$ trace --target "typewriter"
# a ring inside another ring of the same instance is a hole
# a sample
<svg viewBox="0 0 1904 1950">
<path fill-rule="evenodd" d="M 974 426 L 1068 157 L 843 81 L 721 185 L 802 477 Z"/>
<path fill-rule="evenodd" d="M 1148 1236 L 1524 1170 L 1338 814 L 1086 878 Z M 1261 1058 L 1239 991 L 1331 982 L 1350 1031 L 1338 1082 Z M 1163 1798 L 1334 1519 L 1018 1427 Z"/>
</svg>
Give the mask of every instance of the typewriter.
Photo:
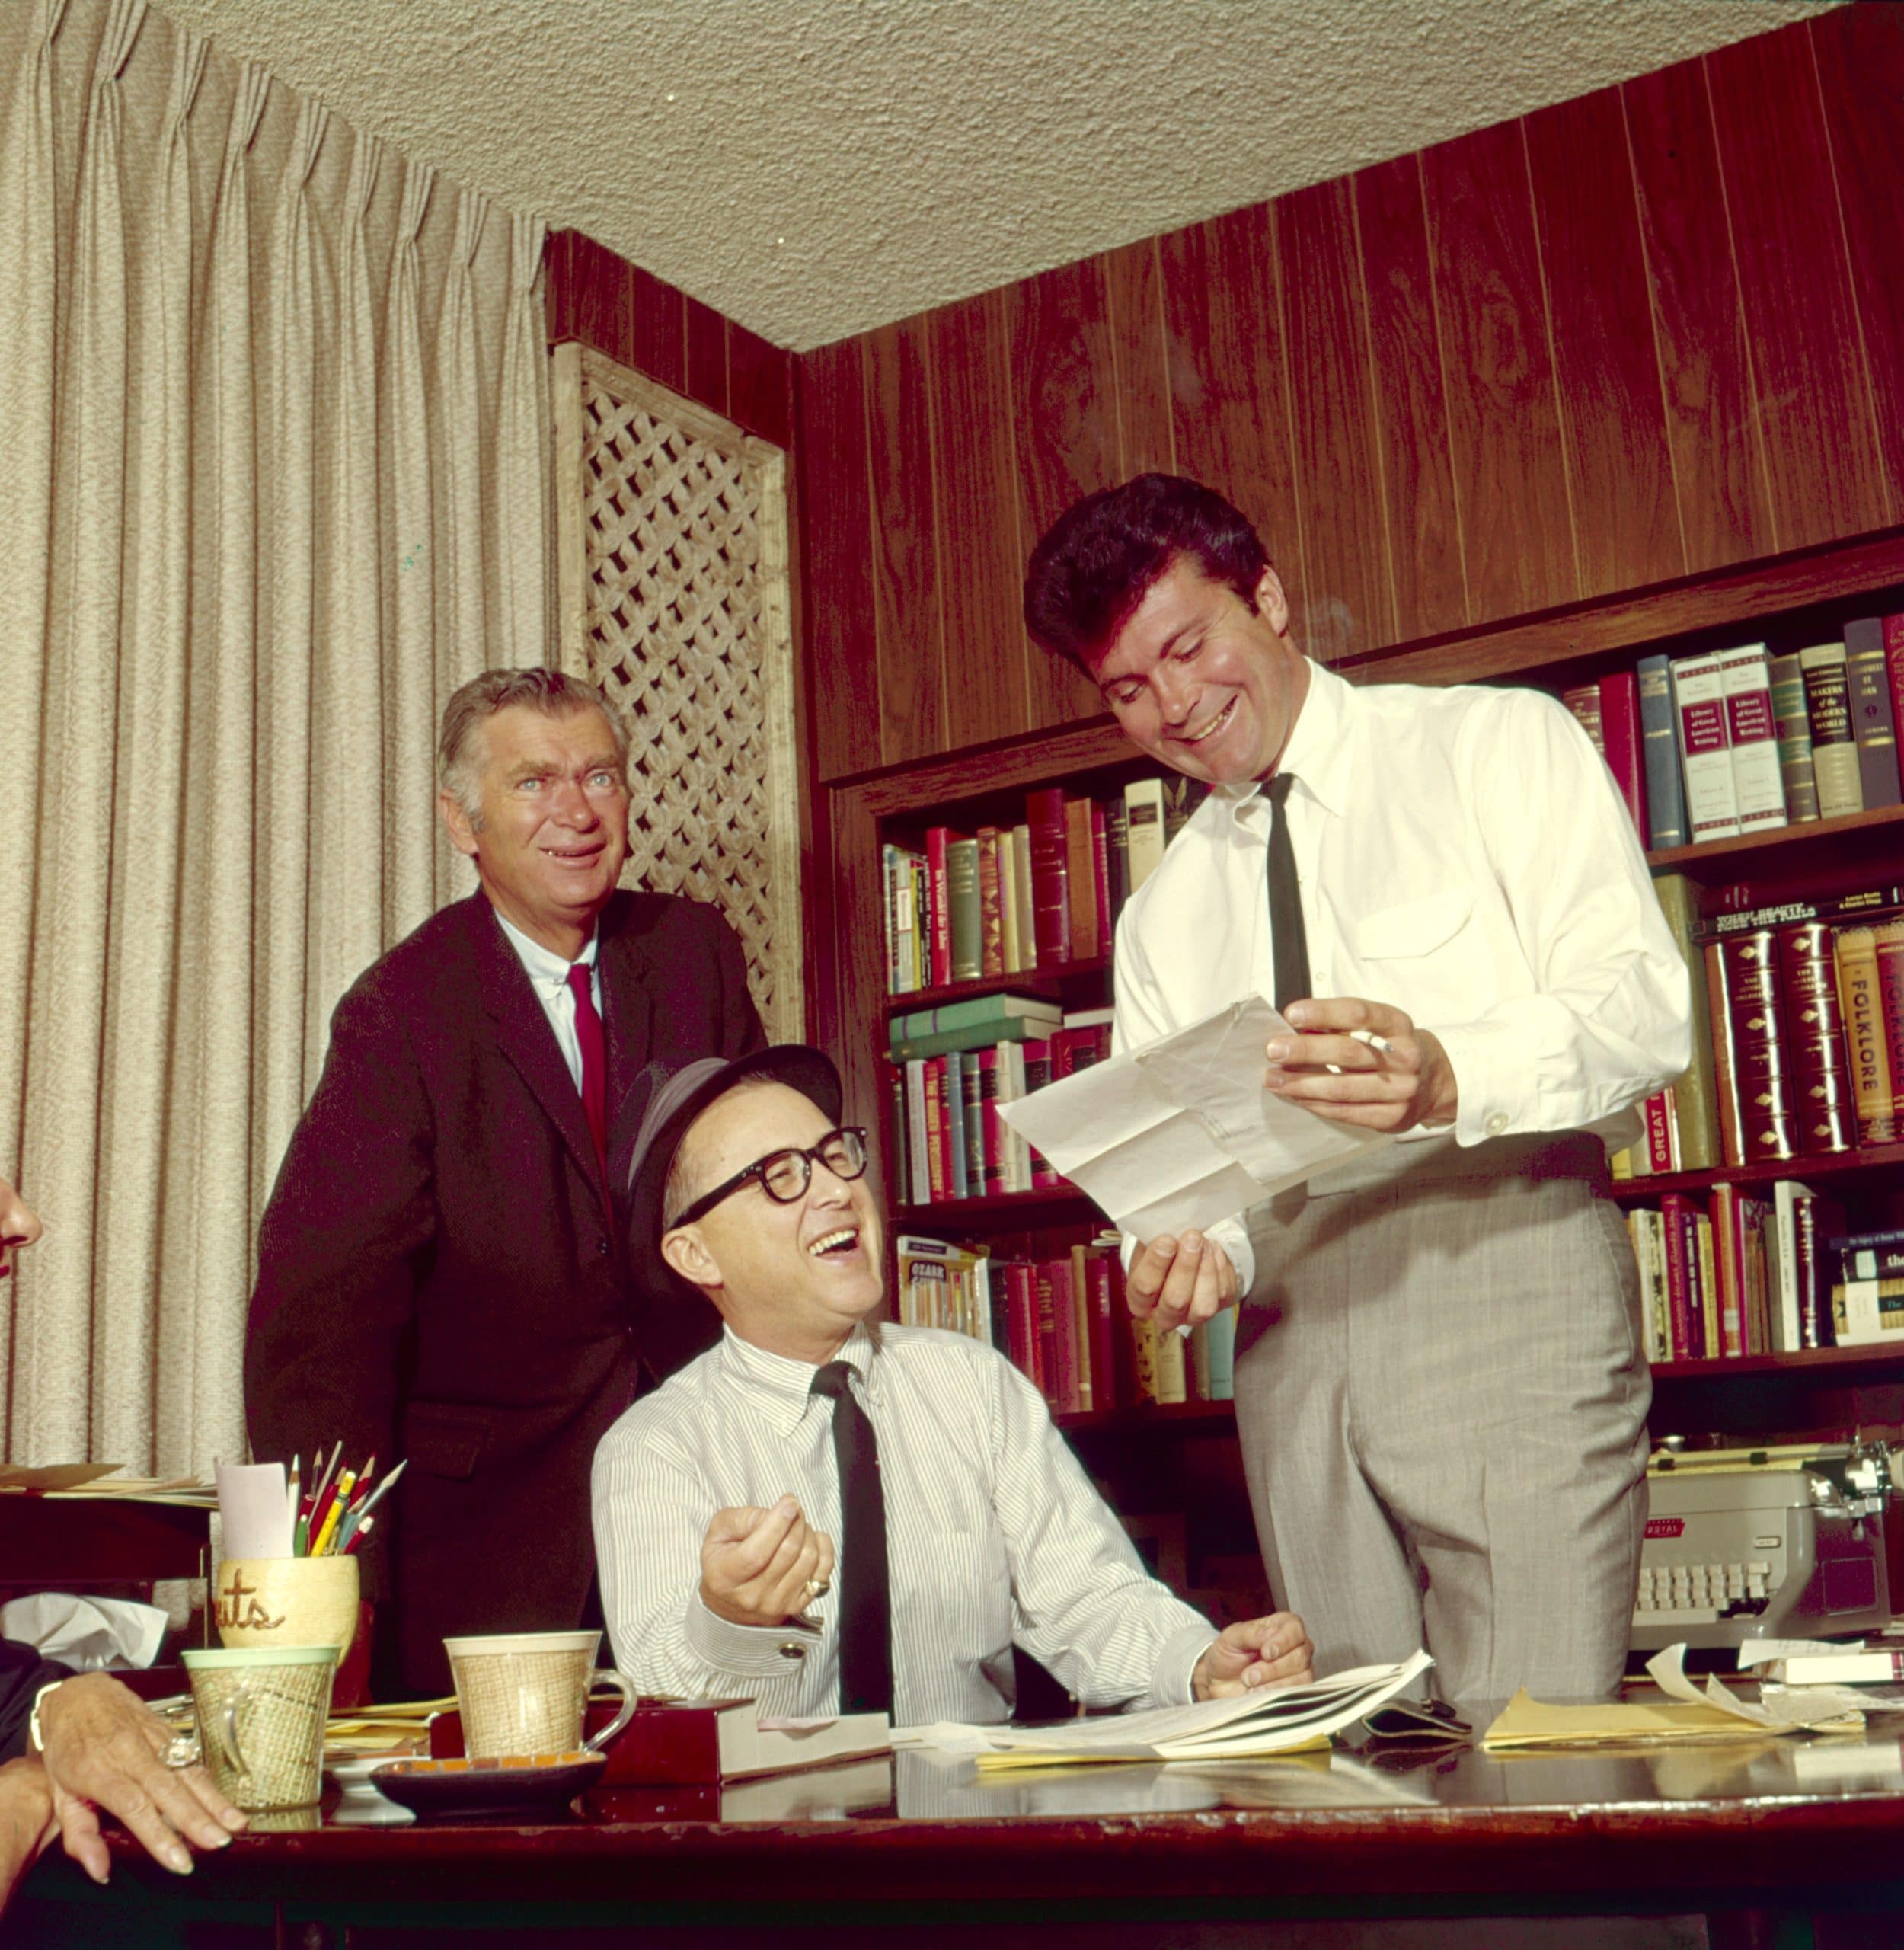
<svg viewBox="0 0 1904 1950">
<path fill-rule="evenodd" d="M 1650 1499 L 1631 1639 L 1633 1651 L 1647 1653 L 1679 1642 L 1695 1648 L 1735 1647 L 1755 1639 L 1822 1638 L 1875 1632 L 1892 1619 L 1884 1523 L 1891 1492 L 1904 1471 L 1904 1451 L 1894 1458 L 1886 1443 L 1863 1442 L 1697 1451 L 1662 1447 L 1647 1465 Z"/>
</svg>

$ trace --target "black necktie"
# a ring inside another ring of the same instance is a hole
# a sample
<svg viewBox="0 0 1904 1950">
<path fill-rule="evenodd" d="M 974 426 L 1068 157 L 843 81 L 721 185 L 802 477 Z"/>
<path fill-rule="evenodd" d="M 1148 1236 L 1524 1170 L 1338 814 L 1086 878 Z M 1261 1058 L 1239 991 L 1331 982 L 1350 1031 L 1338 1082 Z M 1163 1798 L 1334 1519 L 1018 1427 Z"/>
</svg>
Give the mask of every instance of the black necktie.
<svg viewBox="0 0 1904 1950">
<path fill-rule="evenodd" d="M 1280 771 L 1269 782 L 1266 790 L 1271 808 L 1271 824 L 1267 854 L 1267 889 L 1273 962 L 1274 1004 L 1279 1012 L 1286 1012 L 1290 1002 L 1311 996 L 1311 984 L 1297 871 L 1284 807 L 1294 777 Z"/>
<path fill-rule="evenodd" d="M 811 1392 L 833 1399 L 833 1436 L 842 1520 L 839 1563 L 834 1574 L 841 1589 L 839 1642 L 841 1713 L 893 1712 L 889 1576 L 883 1497 L 874 1431 L 850 1387 L 854 1370 L 845 1362 L 832 1362 L 817 1370 Z"/>
</svg>

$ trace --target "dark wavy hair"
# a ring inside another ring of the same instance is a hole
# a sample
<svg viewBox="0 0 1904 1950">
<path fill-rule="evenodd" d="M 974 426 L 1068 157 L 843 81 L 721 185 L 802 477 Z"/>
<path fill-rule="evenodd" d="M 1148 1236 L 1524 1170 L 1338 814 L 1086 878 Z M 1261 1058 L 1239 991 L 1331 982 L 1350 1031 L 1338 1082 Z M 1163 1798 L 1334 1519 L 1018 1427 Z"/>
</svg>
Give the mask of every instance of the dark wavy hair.
<svg viewBox="0 0 1904 1950">
<path fill-rule="evenodd" d="M 1186 477 L 1151 473 L 1089 495 L 1065 511 L 1039 542 L 1027 565 L 1023 615 L 1033 641 L 1087 671 L 1141 604 L 1155 583 L 1180 558 L 1193 559 L 1208 580 L 1231 588 L 1254 613 L 1257 587 L 1271 561 L 1258 535 L 1244 516 L 1216 491 Z"/>
</svg>

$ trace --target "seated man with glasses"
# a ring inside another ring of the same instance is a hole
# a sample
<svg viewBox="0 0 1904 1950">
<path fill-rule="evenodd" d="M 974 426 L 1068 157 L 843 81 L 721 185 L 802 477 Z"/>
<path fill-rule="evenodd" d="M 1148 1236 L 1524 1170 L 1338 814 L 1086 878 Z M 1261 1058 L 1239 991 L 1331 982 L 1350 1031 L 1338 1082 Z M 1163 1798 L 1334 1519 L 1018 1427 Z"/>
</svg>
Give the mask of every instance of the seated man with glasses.
<svg viewBox="0 0 1904 1950">
<path fill-rule="evenodd" d="M 732 1062 L 711 1058 L 650 1079 L 631 1177 L 631 1258 L 641 1277 L 704 1296 L 724 1322 L 722 1342 L 625 1412 L 597 1448 L 592 1494 L 603 1601 L 618 1665 L 645 1693 L 756 1698 L 763 1714 L 885 1711 L 899 1724 L 1003 1721 L 1012 1712 L 1014 1642 L 1037 1657 L 1081 1701 L 1107 1707 L 1175 1704 L 1310 1674 L 1311 1649 L 1299 1619 L 1282 1613 L 1217 1631 L 1145 1572 L 1116 1518 L 1094 1491 L 1030 1382 L 994 1351 L 964 1335 L 880 1322 L 885 1260 L 883 1219 L 867 1181 L 865 1132 L 840 1126 L 842 1085 L 831 1062 L 815 1049 L 783 1044 Z"/>
</svg>

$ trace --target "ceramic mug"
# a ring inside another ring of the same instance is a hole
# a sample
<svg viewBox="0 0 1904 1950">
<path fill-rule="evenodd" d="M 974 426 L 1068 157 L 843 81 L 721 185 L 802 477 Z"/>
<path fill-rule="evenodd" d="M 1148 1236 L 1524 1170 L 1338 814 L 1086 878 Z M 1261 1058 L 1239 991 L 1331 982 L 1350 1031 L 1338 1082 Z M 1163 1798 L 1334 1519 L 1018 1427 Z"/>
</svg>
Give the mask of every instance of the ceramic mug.
<svg viewBox="0 0 1904 1950">
<path fill-rule="evenodd" d="M 625 1680 L 612 1668 L 597 1672 L 594 1665 L 602 1635 L 599 1631 L 576 1631 L 446 1638 L 444 1642 L 452 1670 L 462 1723 L 465 1753 L 471 1757 L 531 1757 L 602 1750 L 626 1728 L 635 1709 L 636 1694 Z M 621 1694 L 622 1705 L 613 1722 L 583 1743 L 581 1729 L 591 1686 L 597 1682 L 609 1683 Z"/>
<path fill-rule="evenodd" d="M 359 1564 L 353 1556 L 224 1560 L 219 1564 L 212 1596 L 220 1641 L 228 1648 L 334 1645 L 340 1661 L 350 1647 L 360 1613 Z"/>
<path fill-rule="evenodd" d="M 203 1760 L 221 1792 L 237 1807 L 254 1812 L 313 1807 L 321 1797 L 322 1752 L 337 1652 L 327 1646 L 187 1649 L 181 1654 L 192 1689 Z"/>
</svg>

